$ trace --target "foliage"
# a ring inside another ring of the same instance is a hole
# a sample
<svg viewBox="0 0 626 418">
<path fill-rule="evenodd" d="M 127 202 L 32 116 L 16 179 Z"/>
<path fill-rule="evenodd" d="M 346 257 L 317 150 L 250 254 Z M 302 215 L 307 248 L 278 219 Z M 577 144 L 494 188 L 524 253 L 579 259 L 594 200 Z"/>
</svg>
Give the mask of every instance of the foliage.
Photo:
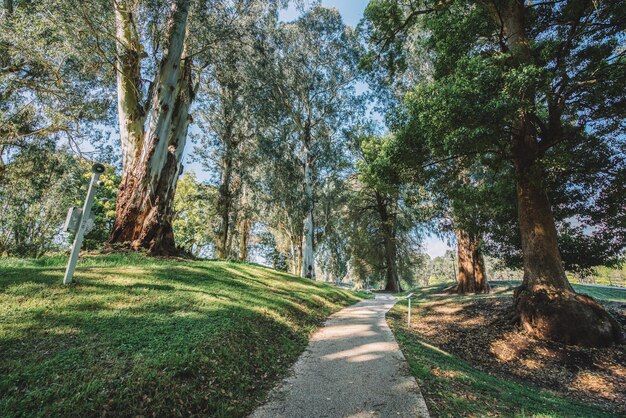
<svg viewBox="0 0 626 418">
<path fill-rule="evenodd" d="M 65 17 L 71 8 L 65 2 L 52 0 L 44 2 L 6 0 L 0 14 L 0 114 L 0 177 L 4 168 L 4 159 L 18 147 L 35 142 L 47 142 L 52 138 L 64 140 L 75 146 L 98 131 L 93 122 L 105 120 L 112 102 L 109 95 L 103 94 L 99 86 L 110 81 L 110 75 L 100 61 L 84 51 L 83 37 L 76 37 L 77 26 Z"/>
<path fill-rule="evenodd" d="M 56 149 L 52 143 L 40 144 L 20 148 L 7 163 L 7 169 L 0 182 L 0 203 L 2 223 L 0 227 L 0 255 L 8 255 L 38 257 L 48 251 L 65 247 L 68 243 L 60 234 L 68 208 L 73 206 L 82 207 L 91 175 L 91 164 L 73 156 L 63 149 Z M 92 210 L 95 216 L 94 229 L 85 236 L 84 248 L 93 249 L 106 240 L 114 217 L 114 199 L 118 180 L 110 167 L 101 178 L 103 185 L 98 189 Z"/>
<path fill-rule="evenodd" d="M 265 130 L 259 139 L 259 150 L 262 156 L 259 180 L 264 195 L 261 199 L 267 209 L 266 226 L 276 237 L 276 243 L 286 257 L 293 271 L 300 269 L 304 250 L 303 242 L 315 241 L 316 250 L 328 255 L 329 243 L 336 238 L 336 208 L 340 200 L 328 191 L 336 189 L 343 179 L 348 163 L 344 149 L 346 135 L 361 116 L 363 99 L 356 94 L 357 63 L 360 46 L 354 30 L 344 24 L 338 11 L 316 4 L 295 21 L 281 24 L 267 38 L 258 42 L 260 84 L 257 92 L 264 101 L 259 113 L 264 119 Z M 344 269 L 344 262 L 331 255 L 332 261 L 325 259 L 323 268 L 334 270 L 333 276 Z M 311 229 L 304 225 L 309 213 L 314 220 Z"/>
<path fill-rule="evenodd" d="M 545 171 L 545 182 L 559 230 L 559 243 L 566 267 L 577 270 L 615 261 L 623 248 L 623 209 L 614 206 L 625 166 L 623 152 L 624 78 L 618 75 L 624 68 L 623 50 L 619 46 L 625 20 L 623 9 L 610 2 L 573 1 L 527 4 L 527 27 L 531 41 L 529 62 L 521 63 L 518 51 L 509 50 L 489 6 L 479 2 L 411 2 L 376 0 L 368 8 L 368 35 L 373 54 L 382 59 L 368 63 L 373 71 L 384 71 L 398 78 L 411 51 L 426 49 L 431 66 L 422 71 L 423 76 L 404 97 L 404 105 L 389 117 L 389 123 L 397 134 L 400 161 L 408 168 L 410 178 L 444 194 L 441 207 L 451 209 L 454 219 L 472 229 L 480 225 L 487 234 L 487 249 L 506 260 L 512 266 L 519 265 L 521 258 L 516 209 L 512 198 L 515 192 L 511 160 L 520 157 L 519 150 L 512 148 L 511 137 L 520 114 L 531 115 L 537 144 L 536 157 Z M 500 2 L 493 7 L 505 7 L 511 2 Z"/>
<path fill-rule="evenodd" d="M 173 225 L 177 245 L 186 252 L 195 256 L 209 256 L 214 242 L 214 235 L 211 221 L 216 217 L 215 204 L 218 195 L 215 187 L 199 182 L 194 172 L 188 172 L 182 176 L 178 183 L 174 200 L 174 212 Z"/>
<path fill-rule="evenodd" d="M 375 135 L 363 135 L 355 139 L 354 148 L 358 156 L 357 165 L 358 170 L 348 184 L 350 188 L 350 197 L 347 203 L 347 216 L 345 233 L 347 237 L 350 272 L 351 279 L 356 282 L 373 284 L 388 281 L 388 275 L 394 270 L 400 280 L 410 286 L 414 283 L 415 271 L 421 260 L 417 257 L 420 241 L 416 226 L 420 220 L 420 189 L 414 190 L 400 185 L 390 149 L 393 139 L 389 137 L 379 137 Z"/>
</svg>

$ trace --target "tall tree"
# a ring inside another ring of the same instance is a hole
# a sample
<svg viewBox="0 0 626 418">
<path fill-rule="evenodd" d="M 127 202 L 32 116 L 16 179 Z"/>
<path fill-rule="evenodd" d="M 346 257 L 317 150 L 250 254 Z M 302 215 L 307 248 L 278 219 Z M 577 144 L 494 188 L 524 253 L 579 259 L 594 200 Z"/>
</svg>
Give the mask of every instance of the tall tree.
<svg viewBox="0 0 626 418">
<path fill-rule="evenodd" d="M 250 17 L 240 24 L 249 26 L 247 32 L 243 26 L 238 32 L 237 39 L 225 39 L 212 48 L 211 73 L 202 87 L 201 92 L 205 95 L 200 113 L 201 119 L 200 125 L 203 131 L 200 146 L 196 147 L 196 155 L 203 163 L 205 167 L 213 171 L 215 159 L 218 161 L 219 177 L 219 196 L 217 204 L 218 220 L 216 231 L 216 257 L 221 259 L 230 257 L 230 249 L 228 243 L 232 241 L 230 235 L 235 199 L 238 191 L 233 188 L 234 183 L 242 184 L 233 180 L 246 164 L 242 142 L 253 140 L 255 133 L 254 127 L 255 119 L 251 111 L 250 101 L 254 100 L 252 85 L 254 79 L 251 56 L 254 52 L 250 47 L 252 43 L 251 36 L 254 32 L 250 25 Z"/>
<path fill-rule="evenodd" d="M 139 2 L 121 0 L 114 2 L 117 51 L 116 64 L 118 95 L 118 112 L 123 160 L 122 178 L 117 199 L 117 218 L 111 234 L 110 243 L 129 243 L 136 248 L 147 248 L 151 254 L 174 254 L 176 250 L 172 226 L 173 200 L 177 180 L 181 170 L 181 159 L 185 145 L 190 118 L 189 111 L 197 89 L 192 77 L 192 59 L 184 53 L 190 0 L 177 0 L 172 3 L 169 17 L 164 29 L 163 40 L 163 52 L 159 60 L 154 79 L 144 97 L 141 61 L 147 57 L 146 48 L 142 43 L 140 26 L 142 17 Z"/>
<path fill-rule="evenodd" d="M 206 221 L 215 216 L 217 193 L 214 187 L 197 180 L 196 175 L 192 172 L 187 172 L 180 179 L 177 186 L 174 203 L 174 212 L 173 225 L 177 246 L 187 253 L 197 257 L 206 257 L 210 255 L 215 244 L 211 224 Z"/>
<path fill-rule="evenodd" d="M 357 164 L 358 174 L 352 182 L 352 196 L 348 206 L 348 230 L 346 234 L 349 239 L 354 266 L 362 271 L 361 275 L 369 275 L 376 279 L 379 274 L 384 278 L 384 289 L 393 292 L 402 291 L 401 281 L 411 284 L 413 280 L 412 276 L 415 264 L 415 256 L 419 242 L 415 227 L 417 223 L 418 193 L 401 184 L 398 172 L 393 162 L 390 147 L 393 143 L 391 137 L 381 137 L 374 135 L 366 135 L 356 140 L 356 152 L 359 157 Z"/>
<path fill-rule="evenodd" d="M 354 31 L 344 25 L 338 10 L 315 6 L 294 22 L 283 24 L 272 39 L 263 46 L 266 62 L 264 83 L 274 102 L 289 119 L 294 137 L 298 142 L 298 156 L 303 174 L 302 192 L 304 209 L 301 276 L 315 278 L 314 246 L 315 242 L 315 224 L 314 220 L 316 187 L 324 153 L 332 149 L 341 129 L 348 126 L 358 105 L 354 90 L 359 45 Z"/>
<path fill-rule="evenodd" d="M 251 226 L 250 211 L 243 210 L 257 200 L 253 198 L 253 187 L 249 184 L 256 165 L 257 141 L 267 122 L 267 115 L 273 108 L 265 109 L 265 102 L 258 93 L 259 69 L 259 52 L 254 48 L 255 44 L 275 31 L 278 23 L 278 9 L 285 1 L 243 0 L 230 0 L 231 7 L 225 7 L 216 23 L 228 22 L 228 28 L 213 27 L 209 30 L 222 33 L 218 36 L 208 33 L 203 37 L 212 39 L 207 48 L 207 71 L 203 77 L 198 102 L 199 115 L 198 122 L 201 132 L 195 151 L 195 157 L 215 179 L 219 192 L 217 207 L 218 217 L 215 222 L 216 244 L 216 257 L 229 258 L 246 253 L 243 243 Z M 239 249 L 232 245 L 239 239 Z"/>
<path fill-rule="evenodd" d="M 409 123 L 404 126 L 413 130 L 413 137 L 422 136 L 441 158 L 482 158 L 488 155 L 510 161 L 514 170 L 518 219 L 523 257 L 524 281 L 515 293 L 515 308 L 524 329 L 538 336 L 574 344 L 605 346 L 623 340 L 619 326 L 593 298 L 575 293 L 567 280 L 558 243 L 558 236 L 552 207 L 547 192 L 546 158 L 553 153 L 570 151 L 579 146 L 595 147 L 599 144 L 609 144 L 613 161 L 623 165 L 615 145 L 624 134 L 623 122 L 625 105 L 624 51 L 620 47 L 620 36 L 626 24 L 624 8 L 613 2 L 573 1 L 541 2 L 529 4 L 521 0 L 463 2 L 454 4 L 434 3 L 430 9 L 413 9 L 396 1 L 382 0 L 371 2 L 373 9 L 381 11 L 380 5 L 395 4 L 393 10 L 400 12 L 390 19 L 379 13 L 375 18 L 382 20 L 379 35 L 394 42 L 396 33 L 413 25 L 420 14 L 426 14 L 425 23 L 431 34 L 428 45 L 435 58 L 434 83 L 416 88 L 407 98 Z M 576 153 L 568 152 L 575 159 Z"/>
</svg>

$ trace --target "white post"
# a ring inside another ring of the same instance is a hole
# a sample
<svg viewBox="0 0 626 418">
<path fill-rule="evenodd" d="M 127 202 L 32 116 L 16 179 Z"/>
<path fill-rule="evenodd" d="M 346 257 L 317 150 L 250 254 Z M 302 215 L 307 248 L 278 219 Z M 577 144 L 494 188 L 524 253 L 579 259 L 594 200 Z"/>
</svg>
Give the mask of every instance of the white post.
<svg viewBox="0 0 626 418">
<path fill-rule="evenodd" d="M 66 285 L 72 283 L 72 279 L 78 258 L 84 235 L 88 219 L 89 219 L 97 185 L 98 177 L 104 172 L 105 168 L 102 164 L 97 163 L 93 165 L 92 170 L 93 174 L 90 183 L 86 199 L 82 210 L 81 217 L 72 248 L 70 258 L 67 267 L 63 282 Z"/>
</svg>

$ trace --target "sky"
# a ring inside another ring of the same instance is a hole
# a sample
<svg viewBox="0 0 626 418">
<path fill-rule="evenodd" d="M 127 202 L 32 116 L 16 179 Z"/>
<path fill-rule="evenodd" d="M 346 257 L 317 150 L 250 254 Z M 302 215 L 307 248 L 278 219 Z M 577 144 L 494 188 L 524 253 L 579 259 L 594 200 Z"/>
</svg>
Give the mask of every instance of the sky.
<svg viewBox="0 0 626 418">
<path fill-rule="evenodd" d="M 345 23 L 351 26 L 355 27 L 362 17 L 369 0 L 323 0 L 322 4 L 327 7 L 335 7 L 341 14 Z M 295 7 L 291 6 L 290 8 L 282 12 L 280 16 L 282 20 L 289 21 L 294 19 L 298 16 L 298 12 Z"/>
<path fill-rule="evenodd" d="M 322 4 L 327 7 L 332 7 L 337 9 L 343 17 L 344 23 L 354 27 L 358 24 L 362 17 L 369 0 L 322 0 Z M 433 235 L 429 235 L 424 239 L 423 248 L 432 258 L 443 255 L 447 250 L 452 249 L 441 239 Z M 291 21 L 298 17 L 299 11 L 292 5 L 287 9 L 282 11 L 280 15 L 281 20 L 286 21 Z M 187 155 L 185 166 L 196 173 L 198 177 L 203 178 L 202 169 L 200 165 L 191 163 Z M 186 149 L 187 154 L 194 148 L 191 146 Z"/>
</svg>

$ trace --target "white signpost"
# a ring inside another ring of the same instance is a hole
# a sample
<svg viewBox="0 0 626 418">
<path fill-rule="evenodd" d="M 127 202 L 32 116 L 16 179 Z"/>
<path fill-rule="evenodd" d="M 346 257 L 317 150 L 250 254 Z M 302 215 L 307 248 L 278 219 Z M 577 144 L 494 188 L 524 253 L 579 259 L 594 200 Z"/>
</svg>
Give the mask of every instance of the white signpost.
<svg viewBox="0 0 626 418">
<path fill-rule="evenodd" d="M 411 321 L 411 300 L 414 296 L 414 293 L 410 293 L 407 297 L 408 303 L 408 326 L 410 329 Z"/>
<path fill-rule="evenodd" d="M 93 220 L 91 210 L 93 203 L 96 189 L 98 185 L 98 180 L 101 174 L 106 170 L 102 164 L 96 163 L 92 167 L 92 175 L 86 199 L 83 206 L 82 211 L 78 208 L 70 208 L 67 217 L 64 228 L 64 232 L 74 232 L 76 233 L 72 247 L 70 258 L 67 267 L 63 282 L 66 285 L 72 283 L 72 279 L 82 244 L 84 234 L 93 228 Z"/>
</svg>

